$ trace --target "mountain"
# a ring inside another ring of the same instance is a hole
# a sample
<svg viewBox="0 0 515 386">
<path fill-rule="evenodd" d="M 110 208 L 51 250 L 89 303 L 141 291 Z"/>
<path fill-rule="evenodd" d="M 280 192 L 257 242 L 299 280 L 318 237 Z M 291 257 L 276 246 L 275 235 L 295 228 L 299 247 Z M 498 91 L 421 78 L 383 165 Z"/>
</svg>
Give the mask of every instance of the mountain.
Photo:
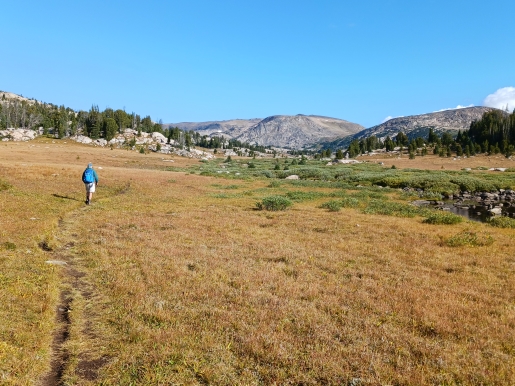
<svg viewBox="0 0 515 386">
<path fill-rule="evenodd" d="M 185 122 L 165 124 L 166 127 L 177 127 L 182 130 L 199 132 L 202 135 L 213 135 L 211 134 L 222 135 L 229 139 L 235 138 L 242 134 L 242 133 L 258 123 L 263 119 L 259 118 L 256 118 L 254 119 L 237 119 L 221 121 L 193 122 Z"/>
<path fill-rule="evenodd" d="M 255 119 L 245 120 L 241 119 L 195 123 L 186 122 L 166 125 L 170 127 L 178 127 L 184 130 L 192 130 L 204 135 L 222 135 L 227 138 L 233 138 L 243 142 L 254 144 L 298 149 L 310 146 L 321 141 L 327 141 L 354 134 L 363 129 L 363 126 L 340 119 L 313 115 L 299 115 L 294 116 L 282 115 L 271 116 L 264 119 Z"/>
<path fill-rule="evenodd" d="M 363 129 L 363 126 L 343 120 L 328 117 L 299 115 L 293 116 L 278 115 L 266 118 L 243 133 L 237 139 L 243 142 L 255 143 L 266 146 L 270 145 L 279 147 L 294 148 L 298 149 L 310 146 L 318 142 L 332 139 L 353 134 Z"/>
<path fill-rule="evenodd" d="M 389 136 L 393 139 L 402 130 L 410 139 L 418 137 L 426 138 L 431 127 L 435 133 L 440 134 L 445 131 L 449 131 L 453 136 L 457 134 L 458 130 L 468 130 L 472 121 L 481 119 L 484 113 L 496 109 L 488 107 L 469 107 L 465 108 L 448 110 L 425 114 L 394 118 L 383 123 L 361 131 L 353 135 L 333 141 L 323 143 L 323 147 L 336 148 L 345 148 L 355 139 L 359 140 L 374 135 L 379 138 L 383 139 Z"/>
</svg>

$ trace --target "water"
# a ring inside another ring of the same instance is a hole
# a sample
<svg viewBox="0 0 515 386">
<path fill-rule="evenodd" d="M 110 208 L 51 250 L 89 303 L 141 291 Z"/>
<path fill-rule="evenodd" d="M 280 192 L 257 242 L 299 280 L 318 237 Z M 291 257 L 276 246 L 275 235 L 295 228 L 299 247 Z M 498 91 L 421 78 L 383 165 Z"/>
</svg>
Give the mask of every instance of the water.
<svg viewBox="0 0 515 386">
<path fill-rule="evenodd" d="M 492 216 L 488 211 L 487 207 L 479 205 L 475 202 L 470 204 L 469 208 L 463 208 L 455 206 L 453 202 L 448 202 L 450 203 L 445 203 L 444 207 L 449 209 L 449 211 L 455 214 L 462 216 L 468 220 L 480 222 L 487 222 Z M 502 216 L 507 216 L 515 219 L 515 207 L 511 206 L 503 206 L 504 202 L 498 202 L 497 205 L 502 205 Z M 475 204 L 475 208 L 471 207 Z M 468 203 L 464 203 L 465 205 Z"/>
</svg>

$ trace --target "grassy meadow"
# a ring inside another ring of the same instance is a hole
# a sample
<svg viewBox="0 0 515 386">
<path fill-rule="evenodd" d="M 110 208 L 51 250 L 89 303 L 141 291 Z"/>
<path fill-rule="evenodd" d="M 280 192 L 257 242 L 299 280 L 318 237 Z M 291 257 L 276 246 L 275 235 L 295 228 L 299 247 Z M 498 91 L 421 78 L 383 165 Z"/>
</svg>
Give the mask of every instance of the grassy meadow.
<svg viewBox="0 0 515 386">
<path fill-rule="evenodd" d="M 490 167 L 514 167 L 515 162 L 499 157 L 480 156 L 458 160 L 428 156 L 415 158 L 363 157 L 367 164 L 328 166 L 317 160 L 298 165 L 289 160 L 235 158 L 226 164 L 223 157 L 210 161 L 91 147 L 60 140 L 42 138 L 26 143 L 0 142 L 0 385 L 51 385 L 48 375 L 57 357 L 60 361 L 59 383 L 69 385 L 515 385 L 515 231 L 509 218 L 500 225 L 471 222 L 408 204 L 420 195 L 400 190 L 405 187 L 424 189 L 423 197 L 437 199 L 456 190 L 515 188 L 515 172 L 489 172 Z M 80 176 L 88 162 L 93 162 L 101 180 L 91 206 L 84 205 L 85 192 Z M 66 320 L 56 320 L 56 308 L 65 303 Z M 65 328 L 67 334 L 56 344 L 55 332 Z M 65 261 L 65 266 L 46 264 L 48 260 Z M 301 180 L 284 180 L 290 174 L 298 174 Z"/>
</svg>

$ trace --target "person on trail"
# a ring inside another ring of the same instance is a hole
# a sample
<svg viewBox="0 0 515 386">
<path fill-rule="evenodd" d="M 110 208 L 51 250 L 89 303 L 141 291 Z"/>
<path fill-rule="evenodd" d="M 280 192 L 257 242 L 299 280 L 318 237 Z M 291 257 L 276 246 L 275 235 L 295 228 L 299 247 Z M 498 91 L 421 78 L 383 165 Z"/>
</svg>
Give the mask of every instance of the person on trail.
<svg viewBox="0 0 515 386">
<path fill-rule="evenodd" d="M 84 182 L 86 190 L 86 202 L 85 200 L 86 206 L 90 204 L 93 194 L 98 183 L 98 176 L 96 172 L 93 168 L 92 163 L 89 163 L 87 167 L 84 171 L 82 177 L 82 181 Z"/>
</svg>

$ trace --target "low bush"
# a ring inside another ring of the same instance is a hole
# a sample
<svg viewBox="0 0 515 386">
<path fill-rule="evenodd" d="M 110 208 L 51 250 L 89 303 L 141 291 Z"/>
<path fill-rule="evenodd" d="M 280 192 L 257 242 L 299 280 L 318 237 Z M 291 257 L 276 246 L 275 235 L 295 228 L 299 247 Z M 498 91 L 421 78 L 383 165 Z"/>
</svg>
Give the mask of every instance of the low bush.
<svg viewBox="0 0 515 386">
<path fill-rule="evenodd" d="M 11 242 L 5 242 L 1 244 L 0 245 L 2 247 L 6 250 L 10 250 L 12 251 L 16 250 L 16 244 L 15 244 Z"/>
<path fill-rule="evenodd" d="M 280 196 L 270 196 L 262 199 L 262 201 L 256 203 L 256 207 L 260 210 L 277 211 L 285 210 L 287 208 L 292 205 L 292 201 L 286 197 Z"/>
<path fill-rule="evenodd" d="M 461 223 L 463 221 L 463 217 L 455 214 L 443 211 L 437 211 L 439 212 L 434 212 L 430 214 L 427 218 L 423 220 L 424 223 L 437 225 L 441 224 L 445 224 L 449 225 Z"/>
<path fill-rule="evenodd" d="M 316 192 L 310 191 L 311 192 L 299 191 L 292 191 L 286 193 L 286 196 L 290 199 L 294 201 L 302 201 L 313 200 L 324 196 L 324 194 L 320 192 Z"/>
<path fill-rule="evenodd" d="M 329 201 L 320 205 L 320 208 L 327 209 L 331 212 L 335 212 L 340 211 L 341 207 L 342 207 L 339 201 L 340 200 L 333 200 Z"/>
<path fill-rule="evenodd" d="M 8 182 L 1 180 L 0 181 L 0 191 L 7 190 L 11 188 L 13 186 L 8 183 Z"/>
<path fill-rule="evenodd" d="M 513 219 L 506 217 L 493 217 L 488 220 L 488 224 L 495 227 L 504 228 L 510 228 L 515 229 L 515 219 Z"/>
<path fill-rule="evenodd" d="M 301 179 L 320 180 L 324 180 L 326 181 L 333 180 L 333 175 L 327 170 L 317 167 L 302 167 L 300 168 L 296 168 L 292 171 L 283 171 L 282 173 L 278 173 L 278 178 L 285 178 L 290 175 L 294 174 L 298 175 Z"/>
<path fill-rule="evenodd" d="M 453 236 L 446 240 L 445 244 L 451 247 L 472 246 L 488 246 L 493 244 L 494 240 L 491 235 L 481 232 L 479 233 L 466 230 Z"/>
<path fill-rule="evenodd" d="M 329 201 L 320 205 L 320 208 L 328 209 L 330 211 L 338 211 L 342 208 L 355 208 L 359 207 L 360 203 L 360 201 L 355 198 L 351 197 L 343 197 L 342 199 Z"/>
<path fill-rule="evenodd" d="M 389 201 L 380 200 L 372 199 L 368 204 L 363 210 L 363 213 L 369 214 L 373 214 L 386 215 L 400 217 L 415 217 L 416 215 L 420 215 L 420 211 L 418 208 L 408 204 L 401 203 Z"/>
</svg>

